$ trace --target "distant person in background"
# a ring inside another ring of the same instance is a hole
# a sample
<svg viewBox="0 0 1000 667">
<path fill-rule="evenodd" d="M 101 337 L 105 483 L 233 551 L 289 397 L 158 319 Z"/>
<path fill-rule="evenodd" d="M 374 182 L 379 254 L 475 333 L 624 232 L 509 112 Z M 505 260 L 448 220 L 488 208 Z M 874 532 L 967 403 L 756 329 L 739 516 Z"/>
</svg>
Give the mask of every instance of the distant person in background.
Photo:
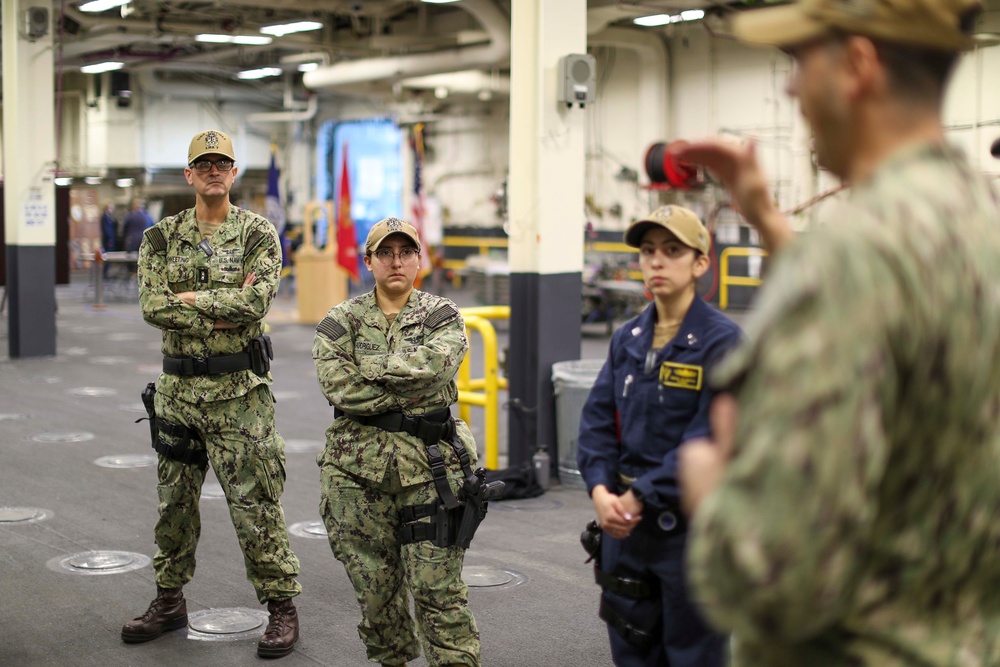
<svg viewBox="0 0 1000 667">
<path fill-rule="evenodd" d="M 106 200 L 101 218 L 101 243 L 102 253 L 115 251 L 117 247 L 117 221 L 114 216 L 115 206 L 112 202 Z M 103 276 L 107 279 L 109 266 L 106 262 L 103 269 Z"/>
<path fill-rule="evenodd" d="M 141 244 L 143 234 L 146 229 L 153 226 L 154 222 L 146 210 L 144 201 L 139 198 L 134 198 L 131 203 L 130 211 L 126 216 L 124 222 L 124 250 L 128 252 L 137 252 Z"/>
</svg>

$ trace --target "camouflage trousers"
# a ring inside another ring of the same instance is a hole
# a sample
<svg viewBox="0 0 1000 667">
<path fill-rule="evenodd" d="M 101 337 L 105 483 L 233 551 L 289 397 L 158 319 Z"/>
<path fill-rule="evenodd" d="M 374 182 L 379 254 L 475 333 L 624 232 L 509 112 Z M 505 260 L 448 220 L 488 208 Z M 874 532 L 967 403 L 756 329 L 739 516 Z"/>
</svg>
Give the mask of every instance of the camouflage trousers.
<svg viewBox="0 0 1000 667">
<path fill-rule="evenodd" d="M 479 633 L 468 603 L 468 590 L 461 577 L 465 550 L 458 547 L 437 547 L 426 541 L 401 545 L 398 535 L 401 524 L 400 514 L 403 507 L 429 503 L 439 497 L 432 482 L 402 487 L 393 458 L 381 484 L 354 477 L 330 465 L 322 466 L 322 496 L 320 507 L 335 557 L 342 562 L 353 585 L 362 612 L 358 631 L 366 647 L 369 660 L 390 665 L 402 664 L 418 657 L 422 646 L 428 665 L 480 665 Z M 416 624 L 409 614 L 409 594 L 413 596 Z M 460 475 L 451 480 L 453 490 L 458 490 Z"/>
<path fill-rule="evenodd" d="M 296 581 L 300 563 L 290 548 L 283 510 L 279 502 L 285 482 L 284 441 L 275 429 L 273 400 L 269 387 L 260 384 L 244 396 L 232 399 L 195 404 L 157 393 L 154 401 L 157 417 L 196 430 L 204 440 L 208 458 L 224 492 L 243 554 L 248 579 L 254 587 L 259 601 L 288 599 L 301 593 L 301 585 Z M 154 531 L 158 550 L 153 561 L 157 586 L 164 588 L 178 588 L 191 581 L 195 568 L 195 552 L 201 529 L 199 499 L 208 466 L 187 464 L 159 456 L 158 475 L 159 518 Z M 192 440 L 191 448 L 200 448 L 202 444 Z"/>
</svg>

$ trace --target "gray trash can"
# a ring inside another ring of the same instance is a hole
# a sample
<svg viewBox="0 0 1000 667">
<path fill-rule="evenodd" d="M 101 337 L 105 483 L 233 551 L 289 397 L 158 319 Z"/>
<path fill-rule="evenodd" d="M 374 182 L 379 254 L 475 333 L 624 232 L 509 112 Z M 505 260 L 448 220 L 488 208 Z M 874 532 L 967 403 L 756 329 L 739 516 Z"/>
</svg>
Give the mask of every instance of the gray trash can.
<svg viewBox="0 0 1000 667">
<path fill-rule="evenodd" d="M 601 369 L 606 359 L 584 359 L 559 362 L 553 364 L 552 371 L 556 413 L 557 459 L 560 483 L 568 486 L 585 487 L 576 459 L 577 453 L 577 442 L 581 415 L 584 405 Z"/>
</svg>

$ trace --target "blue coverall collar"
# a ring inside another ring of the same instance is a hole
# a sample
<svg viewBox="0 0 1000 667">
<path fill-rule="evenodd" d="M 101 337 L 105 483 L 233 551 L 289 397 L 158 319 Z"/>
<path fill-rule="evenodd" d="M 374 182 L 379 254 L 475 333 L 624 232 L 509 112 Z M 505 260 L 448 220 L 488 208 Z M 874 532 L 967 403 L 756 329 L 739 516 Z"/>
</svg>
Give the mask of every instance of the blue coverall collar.
<svg viewBox="0 0 1000 667">
<path fill-rule="evenodd" d="M 706 323 L 711 312 L 711 308 L 700 296 L 696 296 L 688 310 L 675 336 L 669 345 L 686 349 L 701 349 Z M 624 344 L 630 355 L 641 359 L 651 346 L 656 322 L 656 312 L 655 303 L 651 303 L 636 319 Z"/>
</svg>

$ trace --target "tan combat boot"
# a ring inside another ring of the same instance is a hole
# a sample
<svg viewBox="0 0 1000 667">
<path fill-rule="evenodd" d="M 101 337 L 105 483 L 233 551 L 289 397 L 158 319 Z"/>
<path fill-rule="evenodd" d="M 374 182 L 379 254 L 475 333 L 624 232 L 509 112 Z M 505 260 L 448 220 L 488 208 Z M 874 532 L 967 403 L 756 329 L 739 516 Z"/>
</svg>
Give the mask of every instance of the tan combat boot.
<svg viewBox="0 0 1000 667">
<path fill-rule="evenodd" d="M 126 643 L 142 643 L 155 639 L 167 631 L 178 629 L 186 626 L 188 619 L 186 609 L 186 603 L 181 589 L 164 589 L 158 588 L 156 598 L 152 601 L 144 614 L 126 623 L 123 627 L 121 633 L 122 640 Z"/>
<path fill-rule="evenodd" d="M 257 654 L 261 657 L 275 658 L 284 656 L 292 651 L 299 634 L 299 625 L 297 611 L 291 599 L 279 601 L 268 601 L 268 609 L 270 616 L 268 625 L 258 644 Z"/>
</svg>

